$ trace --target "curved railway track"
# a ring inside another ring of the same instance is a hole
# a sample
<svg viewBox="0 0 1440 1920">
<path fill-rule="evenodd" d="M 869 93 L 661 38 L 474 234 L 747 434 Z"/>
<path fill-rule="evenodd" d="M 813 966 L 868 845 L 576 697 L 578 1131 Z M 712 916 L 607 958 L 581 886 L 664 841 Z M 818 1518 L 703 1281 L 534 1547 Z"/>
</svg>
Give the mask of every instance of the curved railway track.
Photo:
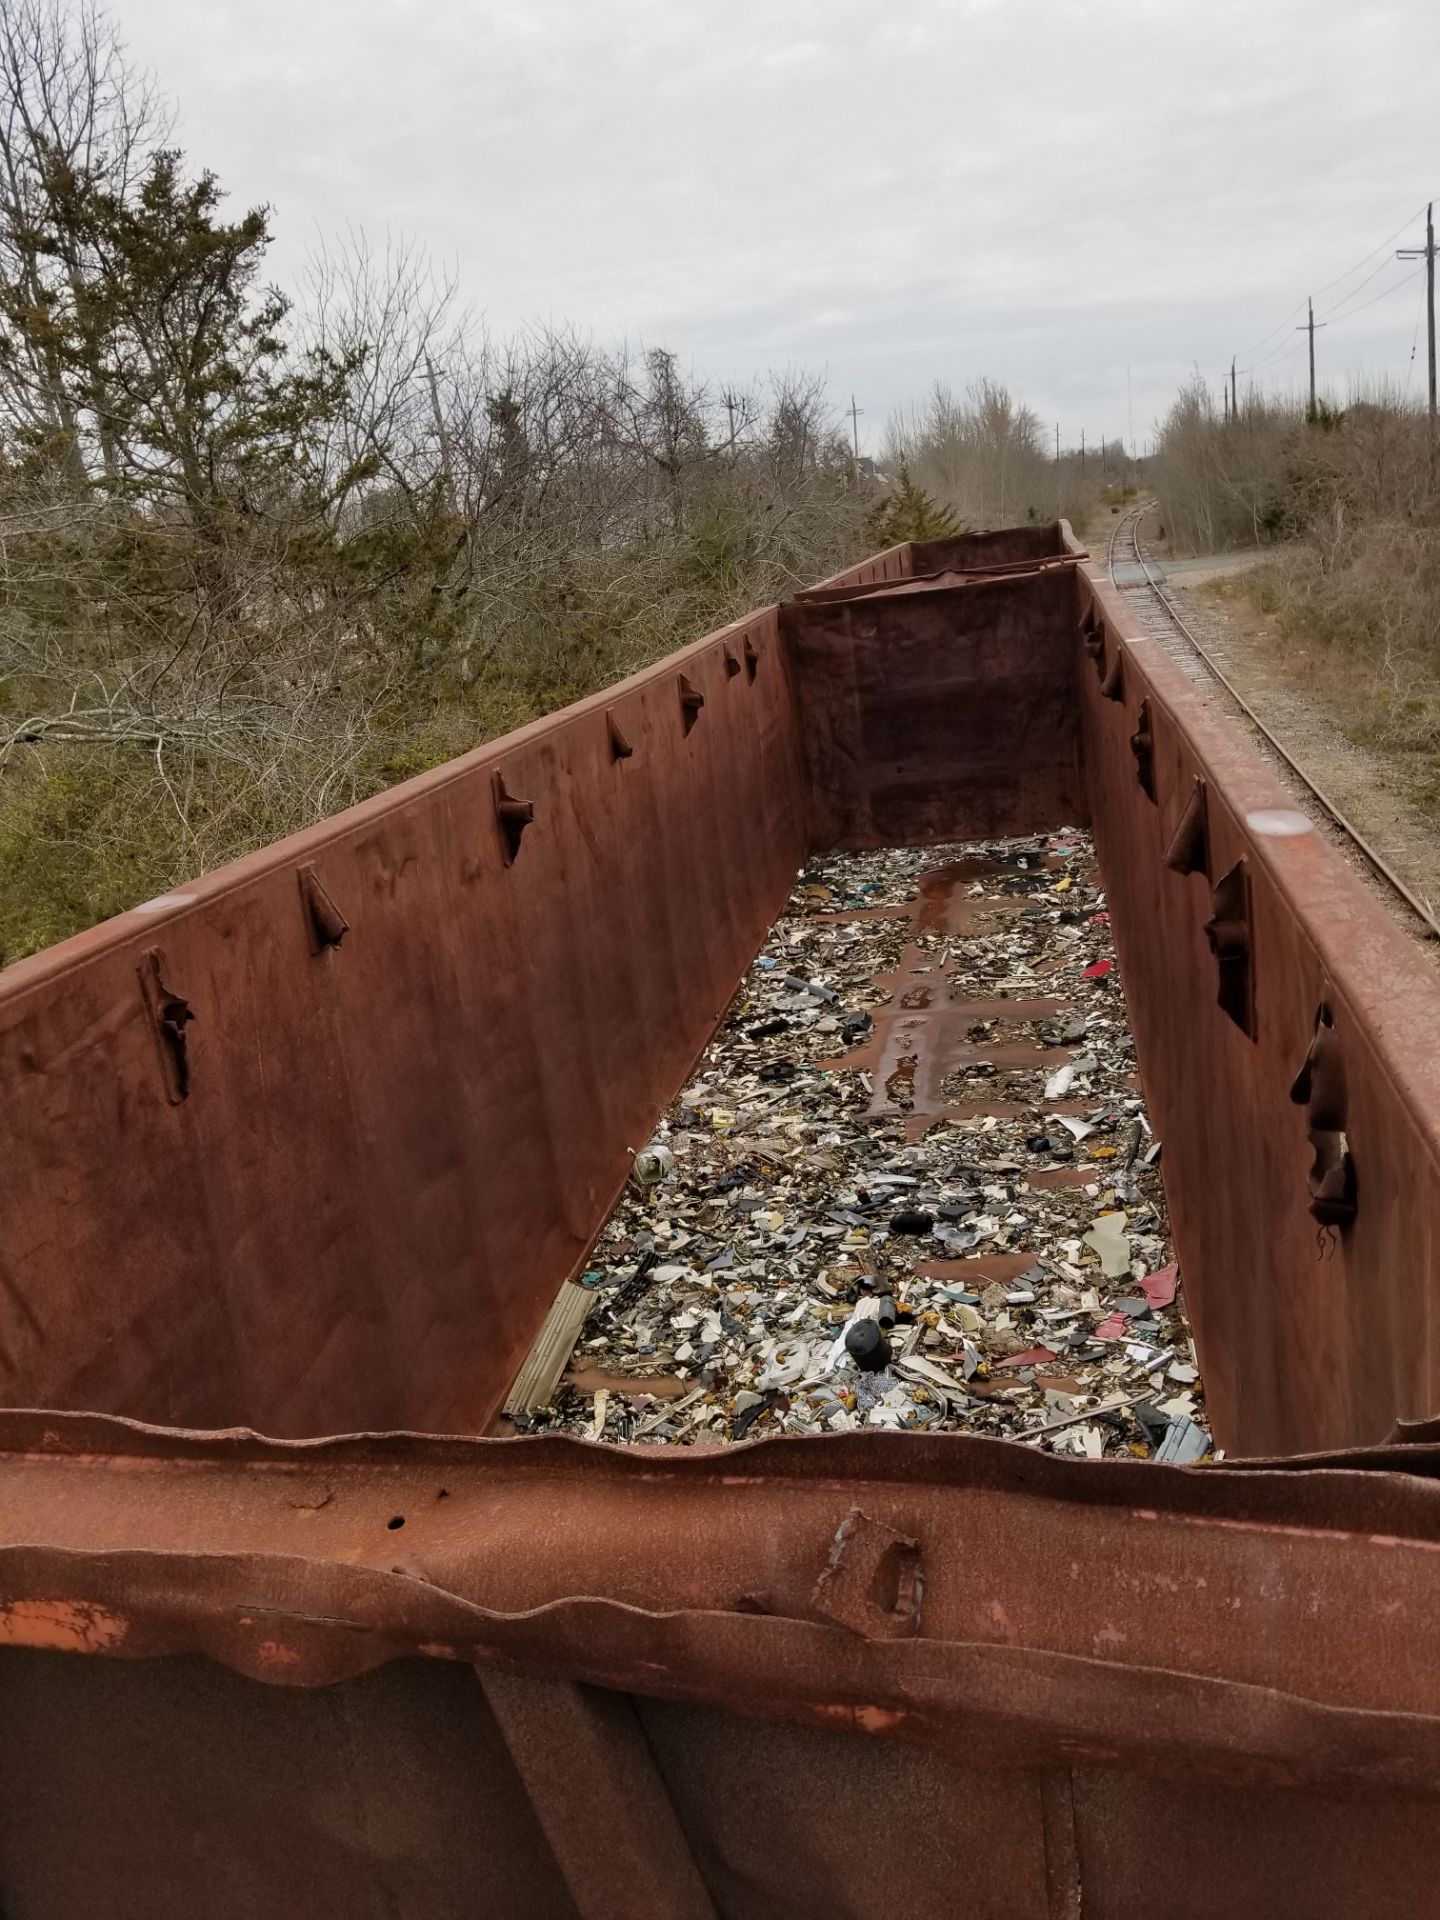
<svg viewBox="0 0 1440 1920">
<path fill-rule="evenodd" d="M 1121 590 L 1126 584 L 1117 579 L 1117 565 L 1137 569 L 1142 579 L 1132 584 L 1144 587 L 1152 595 L 1170 626 L 1179 634 L 1252 725 L 1305 788 L 1334 825 L 1381 880 L 1409 907 L 1431 935 L 1440 938 L 1440 922 L 1360 831 L 1351 819 L 1327 796 L 1239 692 L 1186 621 L 1147 560 L 1139 538 L 1140 523 L 1153 508 L 1154 502 L 1143 502 L 1120 517 L 1112 528 L 1107 548 L 1107 571 L 1111 586 Z"/>
</svg>

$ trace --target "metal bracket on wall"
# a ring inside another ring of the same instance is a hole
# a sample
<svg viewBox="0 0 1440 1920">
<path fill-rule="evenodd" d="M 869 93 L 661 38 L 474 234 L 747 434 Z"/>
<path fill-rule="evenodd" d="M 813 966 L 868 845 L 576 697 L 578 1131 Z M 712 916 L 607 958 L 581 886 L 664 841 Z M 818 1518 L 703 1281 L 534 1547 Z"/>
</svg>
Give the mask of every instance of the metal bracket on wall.
<svg viewBox="0 0 1440 1920">
<path fill-rule="evenodd" d="M 1095 666 L 1098 676 L 1103 678 L 1105 667 L 1105 630 L 1103 622 L 1094 614 L 1093 610 L 1087 610 L 1081 621 L 1081 635 L 1085 652 Z"/>
<path fill-rule="evenodd" d="M 869 1640 L 911 1637 L 919 1632 L 923 1589 L 920 1545 L 853 1506 L 840 1524 L 834 1536 L 827 1564 L 819 1575 L 812 1594 L 812 1604 L 817 1612 Z"/>
<path fill-rule="evenodd" d="M 1308 1179 L 1309 1212 L 1321 1225 L 1343 1227 L 1354 1221 L 1357 1210 L 1357 1182 L 1346 1131 L 1348 1092 L 1343 1053 L 1328 1003 L 1322 1002 L 1317 1010 L 1313 1037 L 1304 1062 L 1290 1089 L 1290 1100 L 1306 1107 L 1308 1137 L 1313 1157 Z"/>
<path fill-rule="evenodd" d="M 1123 650 L 1118 644 L 1111 657 L 1109 665 L 1103 676 L 1100 689 L 1103 698 L 1117 702 L 1123 700 L 1125 683 Z"/>
<path fill-rule="evenodd" d="M 1153 757 L 1154 749 L 1150 702 L 1147 698 L 1142 701 L 1138 711 L 1136 727 L 1130 738 L 1130 748 L 1136 764 L 1137 780 L 1147 798 L 1154 804 L 1156 797 Z"/>
<path fill-rule="evenodd" d="M 684 732 L 688 734 L 697 722 L 705 704 L 705 695 L 691 683 L 685 675 L 681 674 L 678 678 L 679 699 Z"/>
<path fill-rule="evenodd" d="M 297 875 L 312 953 L 318 954 L 340 946 L 349 924 L 321 882 L 313 864 L 307 864 L 298 869 Z"/>
<path fill-rule="evenodd" d="M 728 646 L 723 649 L 724 666 L 727 677 L 732 678 L 737 677 L 742 671 L 742 664 Z"/>
<path fill-rule="evenodd" d="M 1242 857 L 1212 887 L 1212 913 L 1204 928 L 1218 967 L 1217 1004 L 1252 1040 L 1255 1036 L 1254 1013 L 1251 890 L 1247 861 Z"/>
<path fill-rule="evenodd" d="M 189 1088 L 189 1069 L 185 1028 L 195 1017 L 187 1001 L 172 991 L 163 981 L 164 955 L 158 947 L 144 950 L 138 972 L 142 993 L 158 1047 L 167 1096 L 170 1104 L 177 1105 L 187 1099 Z"/>
<path fill-rule="evenodd" d="M 496 818 L 501 830 L 507 865 L 513 864 L 518 855 L 522 836 L 526 828 L 534 822 L 535 812 L 533 803 L 513 796 L 507 790 L 503 775 L 497 771 L 493 778 L 494 806 Z"/>
<path fill-rule="evenodd" d="M 620 726 L 612 710 L 607 710 L 606 717 L 609 743 L 612 760 L 619 761 L 632 757 L 635 748 Z"/>
<path fill-rule="evenodd" d="M 751 637 L 747 633 L 743 646 L 743 657 L 748 680 L 753 683 L 757 675 L 761 656 Z"/>
<path fill-rule="evenodd" d="M 1209 858 L 1208 813 L 1206 783 L 1202 777 L 1196 776 L 1191 793 L 1165 853 L 1165 864 L 1168 869 L 1183 875 L 1208 874 Z"/>
</svg>

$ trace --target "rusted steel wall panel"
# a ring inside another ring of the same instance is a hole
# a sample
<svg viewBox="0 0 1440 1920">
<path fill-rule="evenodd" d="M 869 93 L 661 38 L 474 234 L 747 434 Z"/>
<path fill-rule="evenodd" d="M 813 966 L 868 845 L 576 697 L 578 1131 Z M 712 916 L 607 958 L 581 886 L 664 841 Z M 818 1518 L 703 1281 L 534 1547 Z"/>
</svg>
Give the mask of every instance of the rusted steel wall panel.
<svg viewBox="0 0 1440 1920">
<path fill-rule="evenodd" d="M 809 588 L 799 591 L 787 605 L 812 605 L 854 603 L 864 598 L 976 585 L 1002 577 L 1028 576 L 1038 572 L 1073 569 L 1078 563 L 1078 555 L 1065 553 L 1025 562 L 1002 564 L 982 569 L 955 567 L 917 573 L 898 579 L 882 578 L 867 582 Z"/>
<path fill-rule="evenodd" d="M 593 1884 L 568 1887 L 494 1735 L 475 1675 L 465 1668 L 408 1660 L 321 1692 L 265 1687 L 195 1661 L 125 1663 L 10 1652 L 0 1658 L 11 1788 L 0 1808 L 0 1873 L 11 1912 L 35 1920 L 330 1920 L 376 1914 L 412 1920 L 624 1920 L 685 1914 L 682 1887 L 665 1885 L 660 1903 L 613 1906 Z M 985 1728 L 976 1727 L 970 1762 L 869 1735 L 749 1721 L 730 1711 L 640 1699 L 639 1718 L 698 1875 L 720 1920 L 861 1920 L 875 1911 L 877 1884 L 897 1914 L 974 1914 L 988 1920 L 1128 1920 L 1151 1911 L 1172 1920 L 1417 1920 L 1440 1863 L 1434 1805 L 1410 1800 L 1340 1802 L 1299 1791 L 1209 1788 L 1084 1765 L 1013 1770 L 988 1763 Z M 1057 1803 L 1075 1808 L 1070 1903 L 1064 1897 Z M 549 1795 L 558 1812 L 568 1797 L 563 1777 Z"/>
<path fill-rule="evenodd" d="M 0 1885 L 16 1911 L 51 1920 L 367 1912 L 457 1915 L 482 1883 L 501 1912 L 621 1917 L 617 1886 L 647 1818 L 662 1841 L 630 1865 L 654 1912 L 786 1917 L 871 1912 L 877 1873 L 898 1912 L 944 1909 L 948 1884 L 979 1912 L 1055 1916 L 1288 1912 L 1401 1919 L 1440 1866 L 1440 1686 L 1427 1632 L 1440 1596 L 1440 1487 L 1419 1474 L 1204 1469 L 1041 1457 L 1007 1442 L 875 1433 L 702 1452 L 601 1449 L 557 1439 L 463 1442 L 400 1436 L 301 1444 L 154 1432 L 92 1417 L 0 1415 L 0 1703 L 5 1708 L 11 1791 L 0 1802 Z M 922 1577 L 904 1608 L 882 1575 L 846 1616 L 823 1579 L 868 1533 L 904 1543 Z"/>
<path fill-rule="evenodd" d="M 718 1908 L 727 1920 L 864 1920 L 881 1905 L 898 1915 L 973 1915 L 1002 1920 L 1052 1920 L 1046 1894 L 1046 1850 L 1041 1798 L 1034 1775 L 993 1771 L 977 1750 L 969 1765 L 866 1735 L 745 1721 L 733 1712 L 647 1700 L 639 1707 L 646 1732 Z"/>
<path fill-rule="evenodd" d="M 1073 556 L 1079 549 L 1069 536 L 1068 523 L 1057 522 L 990 532 L 960 535 L 930 542 L 903 542 L 802 590 L 801 599 L 837 597 L 847 589 L 871 589 L 900 584 L 909 579 L 947 572 L 971 573 L 1025 568 L 1049 560 Z"/>
<path fill-rule="evenodd" d="M 1440 1291 L 1440 983 L 1389 914 L 1377 905 L 1322 834 L 1312 829 L 1239 731 L 1154 642 L 1131 633 L 1119 599 L 1093 577 L 1079 591 L 1105 628 L 1103 659 L 1080 658 L 1078 683 L 1088 790 L 1146 1094 L 1163 1143 L 1166 1189 L 1217 1440 L 1236 1452 L 1273 1454 L 1378 1442 L 1398 1420 L 1440 1412 L 1440 1360 L 1434 1332 Z M 1205 929 L 1216 911 L 1212 888 L 1242 862 L 1248 878 L 1252 1034 L 1216 1005 L 1220 972 Z M 1310 1212 L 1313 1117 L 1326 1121 L 1323 1151 L 1338 1155 L 1342 1130 L 1353 1159 L 1354 1224 L 1324 1228 Z M 1310 1049 L 1322 1004 L 1333 1023 L 1325 1046 L 1344 1071 L 1335 1115 L 1311 1115 L 1290 1093 Z M 1208 831 L 1202 870 L 1185 876 L 1164 863 L 1201 777 Z M 1149 723 L 1155 802 L 1142 790 L 1131 743 L 1143 709 Z M 1117 699 L 1100 690 L 1118 652 L 1123 656 Z"/>
<path fill-rule="evenodd" d="M 880 1731 L 962 1757 L 979 1715 L 993 1760 L 1026 1766 L 1076 1757 L 1167 1778 L 1297 1785 L 1345 1793 L 1388 1789 L 1440 1800 L 1440 1676 L 1427 1631 L 1440 1580 L 1440 1486 L 1416 1473 L 1163 1468 L 1148 1462 L 1082 1462 L 975 1437 L 868 1433 L 709 1450 L 596 1448 L 554 1436 L 515 1442 L 386 1436 L 292 1443 L 149 1429 L 88 1415 L 0 1414 L 0 1616 L 5 1644 L 139 1660 L 199 1651 L 258 1680 L 321 1686 L 409 1655 L 490 1663 L 816 1726 Z M 897 1548 L 889 1578 L 825 1581 L 831 1563 L 863 1574 L 878 1543 Z M 862 1520 L 848 1542 L 836 1536 L 857 1508 Z M 1378 1563 L 1387 1604 L 1374 1606 Z M 1364 1613 L 1363 1659 L 1352 1623 Z"/>
<path fill-rule="evenodd" d="M 683 1887 L 666 1884 L 656 1905 L 613 1905 L 593 1883 L 569 1887 L 497 1739 L 473 1672 L 409 1659 L 323 1691 L 266 1687 L 196 1661 L 115 1662 L 11 1651 L 0 1657 L 11 1789 L 0 1809 L 0 1874 L 12 1912 L 36 1920 L 325 1920 L 376 1913 L 412 1920 L 572 1920 L 684 1914 Z M 635 1707 L 697 1875 L 721 1920 L 856 1920 L 874 1912 L 877 1882 L 898 1914 L 976 1914 L 992 1920 L 1127 1920 L 1150 1911 L 1174 1920 L 1416 1920 L 1440 1863 L 1434 1804 L 1407 1799 L 1342 1801 L 1284 1788 L 1206 1788 L 1083 1764 L 1018 1769 L 990 1761 L 986 1726 L 975 1726 L 970 1761 L 864 1733 L 749 1721 L 735 1712 L 640 1698 Z M 584 1820 L 588 1810 L 559 1777 L 547 1802 Z M 1075 1810 L 1069 1863 L 1057 1803 Z M 1065 1905 L 1064 1866 L 1077 1899 Z"/>
<path fill-rule="evenodd" d="M 1391 1802 L 1341 1807 L 1319 1796 L 1237 1786 L 1205 1789 L 1173 1783 L 1139 1781 L 1077 1770 L 1073 1778 L 1077 1850 L 1082 1876 L 1078 1920 L 1130 1920 L 1147 1913 L 1173 1920 L 1291 1920 L 1291 1916 L 1322 1916 L 1326 1920 L 1403 1920 L 1429 1912 L 1438 1854 L 1430 1809 L 1398 1796 Z"/>
<path fill-rule="evenodd" d="M 968 571 L 1029 563 L 1060 555 L 1069 550 L 1064 523 L 1059 521 L 963 535 L 925 542 L 912 543 L 910 571 L 916 575 L 945 571 Z"/>
<path fill-rule="evenodd" d="M 7 1748 L 12 1789 L 0 1802 L 0 1884 L 6 1914 L 33 1920 L 408 1920 L 581 1920 L 472 1670 L 438 1662 L 400 1661 L 334 1690 L 264 1687 L 198 1659 L 130 1663 L 9 1650 L 0 1659 L 0 1705 L 14 1740 Z"/>
<path fill-rule="evenodd" d="M 915 556 L 919 549 L 913 542 L 902 542 L 816 583 L 812 591 L 869 586 L 900 581 L 911 576 L 915 569 Z"/>
<path fill-rule="evenodd" d="M 843 604 L 788 604 L 780 614 L 801 701 L 812 843 L 819 848 L 922 844 L 1084 823 L 1087 809 L 1080 774 L 1071 664 L 1075 647 L 1075 587 L 1071 571 L 988 579 L 937 591 L 900 591 Z"/>
<path fill-rule="evenodd" d="M 665 1915 L 667 1920 L 717 1920 L 716 1912 L 633 1702 L 623 1694 L 559 1679 L 482 1668 L 481 1684 L 558 1863 L 586 1920 L 631 1920 L 639 1914 Z"/>
<path fill-rule="evenodd" d="M 598 1228 L 663 1103 L 676 1091 L 783 901 L 805 850 L 805 807 L 790 682 L 772 611 L 702 641 L 609 691 L 7 971 L 0 979 L 0 1080 L 7 1090 L 6 1147 L 0 1167 L 0 1399 L 197 1425 L 246 1424 L 286 1435 L 374 1428 L 484 1429 L 558 1287 Z M 148 952 L 160 952 L 158 982 L 194 1012 L 184 1031 L 186 1093 L 146 1006 Z M 310 867 L 350 925 L 340 949 L 313 951 L 298 875 Z M 511 865 L 496 811 L 496 780 L 536 811 Z M 611 722 L 633 751 L 616 759 Z"/>
</svg>

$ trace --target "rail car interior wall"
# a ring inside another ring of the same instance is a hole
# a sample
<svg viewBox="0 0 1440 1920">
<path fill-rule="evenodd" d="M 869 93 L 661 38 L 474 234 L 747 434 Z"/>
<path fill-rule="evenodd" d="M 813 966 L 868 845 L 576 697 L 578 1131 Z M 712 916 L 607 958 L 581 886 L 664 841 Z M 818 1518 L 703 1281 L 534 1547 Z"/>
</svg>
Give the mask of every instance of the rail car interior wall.
<svg viewBox="0 0 1440 1920">
<path fill-rule="evenodd" d="M 1408 1917 L 1438 1869 L 1437 1446 L 1391 1429 L 1436 1415 L 1440 1232 L 1440 989 L 1430 968 L 1245 743 L 1129 615 L 1061 526 L 898 548 L 660 661 L 624 684 L 0 974 L 0 1692 L 9 1764 L 0 1806 L 0 1910 L 21 1920 L 510 1915 L 752 1920 L 952 1910 L 1064 1920 L 1134 1915 Z M 577 1268 L 662 1108 L 685 1079 L 811 851 L 1040 831 L 1093 827 L 1216 1435 L 1232 1459 L 1203 1468 L 1051 1459 L 1005 1441 L 876 1433 L 658 1453 L 483 1436 L 560 1283 Z"/>
<path fill-rule="evenodd" d="M 1434 976 L 1245 744 L 1126 615 L 1059 526 L 902 548 L 695 644 L 611 690 L 9 970 L 0 979 L 0 1058 L 8 1139 L 0 1171 L 0 1400 L 202 1428 L 244 1424 L 281 1437 L 360 1430 L 484 1431 L 561 1281 L 577 1268 L 658 1114 L 707 1040 L 810 848 L 909 844 L 1093 823 L 1217 1432 L 1227 1448 L 1248 1454 L 1367 1443 L 1437 1410 L 1439 993 Z"/>
</svg>

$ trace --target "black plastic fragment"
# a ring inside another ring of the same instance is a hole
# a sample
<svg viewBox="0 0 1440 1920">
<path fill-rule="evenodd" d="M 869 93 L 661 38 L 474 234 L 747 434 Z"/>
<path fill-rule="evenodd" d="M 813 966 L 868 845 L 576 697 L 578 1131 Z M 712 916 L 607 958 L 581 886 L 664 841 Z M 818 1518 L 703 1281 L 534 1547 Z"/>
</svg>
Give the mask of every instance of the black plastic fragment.
<svg viewBox="0 0 1440 1920">
<path fill-rule="evenodd" d="M 933 1214 L 918 1210 L 904 1210 L 893 1215 L 890 1222 L 890 1232 L 902 1235 L 925 1235 L 933 1230 L 935 1222 Z"/>
</svg>

